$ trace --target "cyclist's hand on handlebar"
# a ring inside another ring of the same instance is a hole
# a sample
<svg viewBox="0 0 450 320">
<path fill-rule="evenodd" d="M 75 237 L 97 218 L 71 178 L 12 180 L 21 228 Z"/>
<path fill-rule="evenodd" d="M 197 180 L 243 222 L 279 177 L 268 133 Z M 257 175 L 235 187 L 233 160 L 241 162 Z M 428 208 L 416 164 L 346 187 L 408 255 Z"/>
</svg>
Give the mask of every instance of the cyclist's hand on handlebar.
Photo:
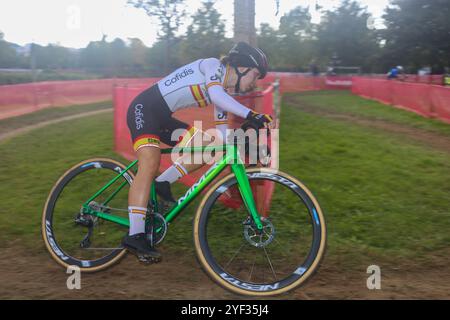
<svg viewBox="0 0 450 320">
<path fill-rule="evenodd" d="M 257 113 L 253 111 L 249 112 L 249 113 L 246 118 L 248 121 L 251 127 L 253 127 L 257 129 L 261 129 L 267 127 L 267 125 L 273 121 L 272 117 L 270 115 Z"/>
</svg>

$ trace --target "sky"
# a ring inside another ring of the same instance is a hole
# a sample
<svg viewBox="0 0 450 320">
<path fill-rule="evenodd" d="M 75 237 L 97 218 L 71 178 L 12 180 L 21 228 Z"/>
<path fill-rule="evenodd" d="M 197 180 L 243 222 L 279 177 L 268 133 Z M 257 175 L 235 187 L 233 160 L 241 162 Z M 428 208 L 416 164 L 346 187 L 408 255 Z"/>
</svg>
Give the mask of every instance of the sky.
<svg viewBox="0 0 450 320">
<path fill-rule="evenodd" d="M 127 0 L 1 0 L 0 5 L 0 31 L 5 34 L 5 40 L 22 45 L 33 42 L 43 45 L 51 43 L 74 48 L 86 47 L 90 41 L 100 40 L 103 34 L 108 35 L 107 40 L 111 41 L 117 37 L 124 39 L 131 38 L 140 38 L 147 46 L 151 46 L 157 39 L 157 21 L 148 17 L 144 10 L 135 8 L 127 4 Z M 299 5 L 309 5 L 313 8 L 316 1 L 326 9 L 330 9 L 339 4 L 341 0 L 280 0 L 280 12 L 276 17 L 276 0 L 256 0 L 256 27 L 263 23 L 268 23 L 276 29 L 282 15 Z M 233 33 L 233 0 L 217 0 L 215 7 L 221 14 L 226 23 L 227 36 L 232 37 Z M 389 0 L 357 0 L 362 4 L 376 17 L 380 17 Z M 201 5 L 201 0 L 187 0 L 188 14 L 193 14 Z M 313 22 L 320 22 L 320 16 L 312 9 Z"/>
</svg>

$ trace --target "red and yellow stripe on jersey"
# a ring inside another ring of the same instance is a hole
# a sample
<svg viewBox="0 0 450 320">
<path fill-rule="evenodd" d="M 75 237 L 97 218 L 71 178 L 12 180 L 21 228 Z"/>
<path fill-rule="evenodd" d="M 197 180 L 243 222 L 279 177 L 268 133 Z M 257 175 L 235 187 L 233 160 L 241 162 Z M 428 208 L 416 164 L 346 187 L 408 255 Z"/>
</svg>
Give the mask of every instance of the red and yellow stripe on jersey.
<svg viewBox="0 0 450 320">
<path fill-rule="evenodd" d="M 191 85 L 190 88 L 191 92 L 199 107 L 202 108 L 206 107 L 208 104 L 208 103 L 201 89 L 200 85 Z"/>
<path fill-rule="evenodd" d="M 215 121 L 215 125 L 217 126 L 218 125 L 223 125 L 228 124 L 228 120 L 222 120 L 218 121 Z"/>
<path fill-rule="evenodd" d="M 158 136 L 154 135 L 144 135 L 137 137 L 133 142 L 133 147 L 135 151 L 138 151 L 140 148 L 145 147 L 155 147 L 159 148 L 160 146 L 160 139 Z"/>
<path fill-rule="evenodd" d="M 206 85 L 207 90 L 208 89 L 213 86 L 216 85 L 222 86 L 222 83 L 218 82 L 212 82 Z"/>
</svg>

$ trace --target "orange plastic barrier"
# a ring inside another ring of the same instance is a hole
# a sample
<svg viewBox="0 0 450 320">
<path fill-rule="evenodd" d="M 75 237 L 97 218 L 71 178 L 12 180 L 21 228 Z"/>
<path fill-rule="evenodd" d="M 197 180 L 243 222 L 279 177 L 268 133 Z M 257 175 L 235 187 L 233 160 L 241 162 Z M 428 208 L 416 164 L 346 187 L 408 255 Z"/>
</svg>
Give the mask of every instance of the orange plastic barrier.
<svg viewBox="0 0 450 320">
<path fill-rule="evenodd" d="M 400 81 L 415 83 L 432 84 L 439 85 L 443 85 L 444 83 L 444 75 L 427 75 L 407 74 L 400 74 L 397 80 Z M 363 76 L 367 78 L 387 80 L 387 74 L 372 74 Z"/>
<path fill-rule="evenodd" d="M 143 83 L 150 85 L 158 80 L 154 78 L 147 78 L 145 79 L 102 79 L 98 80 L 64 81 L 42 82 L 37 83 L 13 85 L 0 86 L 0 119 L 3 119 L 21 115 L 50 107 L 92 103 L 111 99 L 113 92 L 113 86 L 120 85 Z"/>
<path fill-rule="evenodd" d="M 442 85 L 444 82 L 444 76 L 442 75 L 421 75 L 407 74 L 405 77 L 404 81 L 408 82 L 421 83 L 429 84 Z"/>
<path fill-rule="evenodd" d="M 427 117 L 433 117 L 450 123 L 450 88 L 434 85 L 415 83 L 411 83 L 394 80 L 387 80 L 358 77 L 354 77 L 353 80 L 352 92 L 363 97 L 376 100 L 382 103 L 405 109 Z"/>
<path fill-rule="evenodd" d="M 431 92 L 430 97 L 433 108 L 434 116 L 447 122 L 450 123 L 450 87 L 438 86 L 431 86 Z"/>
<path fill-rule="evenodd" d="M 97 102 L 112 99 L 114 86 L 149 86 L 159 80 L 158 78 L 147 78 L 143 79 L 107 79 L 72 81 L 61 81 L 45 82 L 0 86 L 0 119 L 18 116 L 50 107 L 64 106 Z M 349 89 L 351 85 L 351 79 L 347 77 L 313 77 L 308 75 L 295 73 L 282 73 L 271 72 L 260 84 L 266 85 L 280 79 L 280 93 L 327 89 Z"/>
</svg>

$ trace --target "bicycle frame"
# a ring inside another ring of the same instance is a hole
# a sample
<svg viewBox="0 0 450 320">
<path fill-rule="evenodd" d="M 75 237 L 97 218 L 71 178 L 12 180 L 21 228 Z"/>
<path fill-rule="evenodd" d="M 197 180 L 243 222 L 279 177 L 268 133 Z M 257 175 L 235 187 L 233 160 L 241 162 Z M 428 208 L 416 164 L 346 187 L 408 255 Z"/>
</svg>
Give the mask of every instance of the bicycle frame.
<svg viewBox="0 0 450 320">
<path fill-rule="evenodd" d="M 262 229 L 263 227 L 259 213 L 257 211 L 254 198 L 242 159 L 239 156 L 237 145 L 223 145 L 221 146 L 187 147 L 183 148 L 162 149 L 160 153 L 165 154 L 180 152 L 192 153 L 210 151 L 221 152 L 225 151 L 223 158 L 209 169 L 185 194 L 185 195 L 178 200 L 176 205 L 163 216 L 168 224 L 172 222 L 188 204 L 192 201 L 229 165 L 237 180 L 239 190 L 246 207 L 253 219 L 258 229 Z M 83 213 L 93 215 L 99 218 L 129 227 L 129 219 L 94 210 L 89 206 L 92 201 L 106 190 L 115 182 L 122 177 L 138 163 L 137 159 L 129 165 L 129 166 L 110 181 L 83 204 Z M 158 211 L 158 206 L 154 183 L 153 182 L 150 193 L 150 199 L 155 207 L 155 211 Z M 106 205 L 129 181 L 125 181 L 106 199 L 103 205 Z"/>
</svg>

